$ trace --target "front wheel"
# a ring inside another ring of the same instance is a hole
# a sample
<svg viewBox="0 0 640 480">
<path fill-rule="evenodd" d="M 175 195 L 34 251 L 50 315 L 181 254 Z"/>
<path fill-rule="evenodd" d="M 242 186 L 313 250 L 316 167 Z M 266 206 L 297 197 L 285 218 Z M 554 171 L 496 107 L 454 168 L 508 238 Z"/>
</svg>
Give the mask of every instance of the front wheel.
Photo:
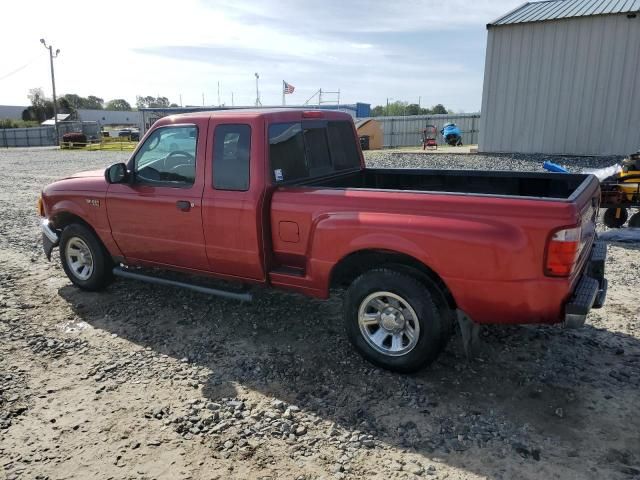
<svg viewBox="0 0 640 480">
<path fill-rule="evenodd" d="M 363 357 L 376 365 L 389 370 L 406 373 L 417 371 L 435 360 L 446 342 L 447 336 L 445 321 L 439 311 L 428 288 L 413 276 L 385 268 L 381 268 L 364 273 L 353 282 L 346 293 L 344 313 L 344 323 L 349 340 Z"/>
<path fill-rule="evenodd" d="M 70 280 L 81 289 L 92 291 L 102 290 L 112 279 L 112 261 L 99 239 L 90 229 L 80 224 L 72 224 L 63 229 L 60 240 L 60 256 L 63 269 Z"/>
</svg>

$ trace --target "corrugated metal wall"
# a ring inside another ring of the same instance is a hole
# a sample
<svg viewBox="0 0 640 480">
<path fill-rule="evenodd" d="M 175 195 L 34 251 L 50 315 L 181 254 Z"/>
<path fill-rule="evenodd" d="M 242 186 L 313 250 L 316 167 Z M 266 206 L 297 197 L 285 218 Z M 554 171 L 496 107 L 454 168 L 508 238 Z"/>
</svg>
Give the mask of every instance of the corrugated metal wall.
<svg viewBox="0 0 640 480">
<path fill-rule="evenodd" d="M 42 127 L 24 128 L 0 129 L 0 147 L 20 147 L 43 146 L 52 146 L 56 144 L 55 139 L 55 126 L 40 126 Z M 68 122 L 59 122 L 58 127 L 58 132 L 61 138 L 65 133 L 72 132 L 82 132 L 90 139 L 96 139 L 100 138 L 100 128 L 96 122 L 85 122 L 72 121 Z"/>
<path fill-rule="evenodd" d="M 23 128 L 0 129 L 0 147 L 19 147 L 42 146 L 50 146 L 55 145 L 55 128 L 52 126 L 47 126 L 43 127 Z"/>
<path fill-rule="evenodd" d="M 625 14 L 587 17 L 535 23 L 493 27 L 489 29 L 478 149 L 482 152 L 511 152 L 579 155 L 623 155 L 640 149 L 640 18 L 627 18 Z"/>
<path fill-rule="evenodd" d="M 448 123 L 456 123 L 461 130 L 463 138 L 463 143 L 469 145 L 478 143 L 478 138 L 480 118 L 480 114 L 475 113 L 473 114 L 429 115 L 404 116 L 388 117 L 373 117 L 381 123 L 384 134 L 384 147 L 388 148 L 410 146 L 417 146 L 422 144 L 422 137 L 421 133 L 427 124 L 436 125 L 438 132 Z M 438 143 L 442 144 L 443 140 L 440 134 L 438 134 Z"/>
</svg>

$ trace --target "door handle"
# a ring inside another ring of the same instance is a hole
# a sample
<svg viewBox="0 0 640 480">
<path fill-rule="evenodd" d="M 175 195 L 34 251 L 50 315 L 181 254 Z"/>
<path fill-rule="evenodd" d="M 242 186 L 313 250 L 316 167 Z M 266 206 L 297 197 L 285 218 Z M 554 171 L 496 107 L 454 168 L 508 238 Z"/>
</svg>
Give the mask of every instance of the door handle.
<svg viewBox="0 0 640 480">
<path fill-rule="evenodd" d="M 184 211 L 189 211 L 194 204 L 193 205 L 190 201 L 180 200 L 176 202 L 176 206 L 179 210 Z"/>
</svg>

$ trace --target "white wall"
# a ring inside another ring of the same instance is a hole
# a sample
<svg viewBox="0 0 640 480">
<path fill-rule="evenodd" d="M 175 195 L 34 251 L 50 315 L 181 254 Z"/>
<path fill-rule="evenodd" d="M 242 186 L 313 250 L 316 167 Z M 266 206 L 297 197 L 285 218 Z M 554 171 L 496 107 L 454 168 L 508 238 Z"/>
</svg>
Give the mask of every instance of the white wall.
<svg viewBox="0 0 640 480">
<path fill-rule="evenodd" d="M 626 14 L 620 14 L 491 27 L 489 28 L 479 140 L 479 151 L 484 152 L 512 152 L 580 155 L 624 155 L 640 149 L 640 18 L 627 18 Z"/>
<path fill-rule="evenodd" d="M 137 111 L 118 111 L 102 110 L 78 109 L 77 112 L 79 121 L 93 121 L 97 122 L 101 125 L 135 125 L 137 126 L 140 121 L 141 114 Z"/>
</svg>

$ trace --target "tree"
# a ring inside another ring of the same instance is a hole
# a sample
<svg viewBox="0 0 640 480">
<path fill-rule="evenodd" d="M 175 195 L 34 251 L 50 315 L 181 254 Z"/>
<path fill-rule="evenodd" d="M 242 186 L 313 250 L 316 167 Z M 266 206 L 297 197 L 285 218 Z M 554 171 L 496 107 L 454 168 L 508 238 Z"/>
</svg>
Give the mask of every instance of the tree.
<svg viewBox="0 0 640 480">
<path fill-rule="evenodd" d="M 420 115 L 445 114 L 450 113 L 442 104 L 438 104 L 430 108 L 422 108 L 417 104 L 408 104 L 408 102 L 400 101 L 396 101 L 387 105 L 378 105 L 371 110 L 371 116 L 397 116 Z"/>
<path fill-rule="evenodd" d="M 128 111 L 133 110 L 131 106 L 126 100 L 122 99 L 114 99 L 107 102 L 105 108 L 107 110 L 124 111 Z"/>
<path fill-rule="evenodd" d="M 406 108 L 406 115 L 420 115 L 421 113 L 424 109 L 421 109 L 419 105 L 417 104 L 408 104 Z"/>
<path fill-rule="evenodd" d="M 384 107 L 380 105 L 376 106 L 371 110 L 371 116 L 375 117 L 380 116 L 384 116 Z"/>
<path fill-rule="evenodd" d="M 104 102 L 102 98 L 92 95 L 88 96 L 86 98 L 76 94 L 66 94 L 58 98 L 58 105 L 67 113 L 75 113 L 79 109 L 95 109 L 102 110 Z"/>
<path fill-rule="evenodd" d="M 448 112 L 446 108 L 441 104 L 438 104 L 433 107 L 432 106 L 431 113 L 434 114 L 447 114 Z"/>
<path fill-rule="evenodd" d="M 40 88 L 31 88 L 27 96 L 31 102 L 33 108 L 44 108 L 46 103 L 46 99 L 43 90 Z"/>
<path fill-rule="evenodd" d="M 170 107 L 170 100 L 166 97 L 159 97 L 147 96 L 143 97 L 138 95 L 136 98 L 136 104 L 137 108 L 166 108 Z"/>
<path fill-rule="evenodd" d="M 32 105 L 25 110 L 22 115 L 23 120 L 28 121 L 36 121 L 41 122 L 53 116 L 53 103 L 44 96 L 44 91 L 40 88 L 31 88 L 27 96 L 32 104 Z"/>
<path fill-rule="evenodd" d="M 104 107 L 104 101 L 102 98 L 95 96 L 91 95 L 84 99 L 83 106 L 82 108 L 89 109 L 95 109 L 102 110 Z"/>
<path fill-rule="evenodd" d="M 76 94 L 65 94 L 59 98 L 59 103 L 63 103 L 70 109 L 70 113 L 74 113 L 78 108 L 83 108 L 84 102 L 84 98 Z"/>
</svg>

